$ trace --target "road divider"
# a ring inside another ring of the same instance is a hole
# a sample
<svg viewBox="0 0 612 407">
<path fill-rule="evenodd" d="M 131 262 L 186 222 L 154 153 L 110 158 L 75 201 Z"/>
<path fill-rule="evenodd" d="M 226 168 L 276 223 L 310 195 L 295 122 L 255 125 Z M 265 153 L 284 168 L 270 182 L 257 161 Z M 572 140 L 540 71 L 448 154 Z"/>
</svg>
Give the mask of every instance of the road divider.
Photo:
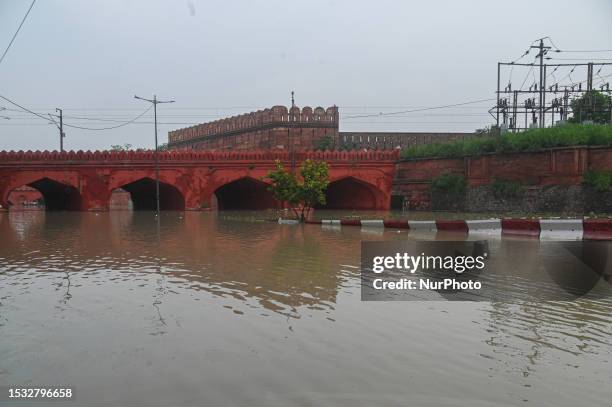
<svg viewBox="0 0 612 407">
<path fill-rule="evenodd" d="M 418 221 L 408 220 L 408 225 L 410 230 L 423 231 L 436 232 L 437 230 L 436 221 Z"/>
<path fill-rule="evenodd" d="M 585 219 L 583 223 L 583 233 L 584 239 L 597 240 L 612 240 L 612 219 Z"/>
<path fill-rule="evenodd" d="M 527 236 L 538 237 L 541 231 L 539 219 L 501 219 L 502 229 L 502 234 L 523 236 Z"/>
<path fill-rule="evenodd" d="M 335 220 L 326 219 L 320 220 L 315 219 L 306 221 L 307 224 L 314 224 L 344 226 L 358 226 L 365 228 L 404 229 L 422 232 L 453 232 L 469 234 L 497 234 L 549 239 L 578 240 L 612 240 L 612 218 L 564 219 L 519 219 L 513 218 L 469 220 L 422 220 L 386 219 L 356 219 L 352 218 Z"/>
<path fill-rule="evenodd" d="M 437 220 L 436 223 L 437 230 L 442 231 L 447 231 L 464 233 L 468 233 L 468 226 L 465 220 Z"/>
</svg>

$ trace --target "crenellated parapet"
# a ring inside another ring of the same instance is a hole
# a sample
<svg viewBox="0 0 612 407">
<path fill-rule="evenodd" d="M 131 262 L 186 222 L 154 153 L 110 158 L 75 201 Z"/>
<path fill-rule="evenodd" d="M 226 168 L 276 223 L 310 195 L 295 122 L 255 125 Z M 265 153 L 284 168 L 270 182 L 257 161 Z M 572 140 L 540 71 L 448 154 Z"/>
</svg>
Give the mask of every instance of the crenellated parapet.
<svg viewBox="0 0 612 407">
<path fill-rule="evenodd" d="M 301 109 L 296 106 L 289 108 L 278 105 L 273 107 L 214 121 L 168 132 L 168 142 L 170 147 L 193 146 L 193 143 L 226 137 L 240 135 L 278 128 L 329 128 L 337 130 L 339 125 L 338 107 L 334 106 L 326 108 L 320 107 L 313 108 L 306 106 Z"/>
<path fill-rule="evenodd" d="M 295 160 L 299 162 L 309 159 L 328 162 L 349 161 L 360 161 L 364 162 L 379 161 L 395 161 L 399 159 L 399 150 L 373 151 L 318 151 L 302 150 L 291 152 L 287 150 L 258 150 L 254 151 L 238 150 L 206 151 L 187 149 L 158 152 L 158 158 L 160 162 L 177 162 L 240 161 L 272 161 L 276 160 L 287 161 Z M 155 150 L 137 151 L 80 151 L 0 151 L 0 168 L 4 162 L 12 164 L 29 162 L 55 162 L 63 164 L 82 163 L 128 164 L 134 162 L 151 162 L 155 160 Z"/>
</svg>

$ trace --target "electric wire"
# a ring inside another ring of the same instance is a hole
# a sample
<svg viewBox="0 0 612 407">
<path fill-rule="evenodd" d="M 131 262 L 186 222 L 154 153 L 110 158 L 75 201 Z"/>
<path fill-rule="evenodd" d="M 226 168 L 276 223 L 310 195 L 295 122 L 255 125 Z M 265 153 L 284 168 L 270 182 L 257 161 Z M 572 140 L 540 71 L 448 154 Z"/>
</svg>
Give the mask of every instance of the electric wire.
<svg viewBox="0 0 612 407">
<path fill-rule="evenodd" d="M 14 34 L 5 50 L 0 58 L 0 64 L 2 63 L 4 59 L 12 45 L 17 36 L 26 20 L 36 1 L 37 0 L 33 0 L 31 4 Z"/>
<path fill-rule="evenodd" d="M 559 52 L 574 53 L 595 53 L 608 52 L 612 52 L 612 49 L 609 49 L 605 50 L 559 50 Z"/>
<path fill-rule="evenodd" d="M 549 57 L 545 57 L 546 60 L 561 61 L 612 61 L 612 58 L 563 58 Z"/>
<path fill-rule="evenodd" d="M 64 123 L 64 126 L 67 127 L 84 130 L 94 131 L 107 130 L 116 129 L 133 123 L 140 118 L 150 111 L 153 107 L 153 105 L 151 105 L 140 114 L 132 119 L 115 126 L 106 127 L 100 128 L 92 128 L 73 125 L 68 124 Z"/>
<path fill-rule="evenodd" d="M 92 128 L 79 126 L 63 123 L 64 126 L 67 127 L 85 130 L 95 131 L 116 129 L 130 124 L 134 122 L 143 116 L 153 108 L 150 105 L 145 111 L 133 118 L 116 126 L 105 127 L 101 128 Z M 21 105 L 2 95 L 0 95 L 0 98 L 17 107 L 18 107 L 24 111 L 36 116 L 46 121 L 49 121 L 49 118 L 35 112 Z"/>
<path fill-rule="evenodd" d="M 432 110 L 448 108 L 465 105 L 478 103 L 488 101 L 497 100 L 494 98 L 490 98 L 486 99 L 480 99 L 478 100 L 439 106 L 435 106 L 418 109 L 408 110 L 404 111 L 381 113 L 375 114 L 357 115 L 345 116 L 344 119 L 349 119 L 369 117 L 376 117 L 396 115 L 416 112 Z"/>
<path fill-rule="evenodd" d="M 518 62 L 527 55 L 528 55 L 530 50 L 528 48 L 521 56 L 514 60 L 510 62 L 511 66 L 512 64 L 511 69 L 509 74 L 508 85 L 511 85 L 513 72 L 514 68 L 514 64 Z"/>
<path fill-rule="evenodd" d="M 527 73 L 519 90 L 522 90 L 530 74 L 534 69 L 534 65 L 532 65 L 530 69 Z"/>
</svg>

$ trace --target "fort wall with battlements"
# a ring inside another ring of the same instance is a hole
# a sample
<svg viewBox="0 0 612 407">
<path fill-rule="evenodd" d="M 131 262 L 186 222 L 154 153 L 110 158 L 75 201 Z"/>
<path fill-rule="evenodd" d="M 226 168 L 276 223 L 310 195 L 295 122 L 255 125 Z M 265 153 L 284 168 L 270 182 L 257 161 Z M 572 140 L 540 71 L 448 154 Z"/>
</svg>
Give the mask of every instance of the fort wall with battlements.
<svg viewBox="0 0 612 407">
<path fill-rule="evenodd" d="M 340 132 L 338 107 L 334 106 L 326 108 L 318 107 L 313 109 L 307 106 L 302 108 L 296 107 L 274 106 L 274 107 L 172 131 L 168 135 L 168 145 L 170 149 L 221 150 L 310 150 L 323 148 L 341 150 L 386 150 L 402 148 L 418 145 L 458 140 L 474 137 L 476 133 L 440 132 Z"/>
<path fill-rule="evenodd" d="M 189 148 L 199 150 L 250 150 L 255 149 L 268 150 L 313 149 L 318 141 L 324 138 L 329 138 L 335 142 L 338 142 L 338 108 L 334 106 L 325 109 L 321 107 L 312 108 L 307 106 L 301 109 L 297 106 L 288 109 L 284 106 L 275 106 L 270 109 L 266 109 L 172 131 L 168 135 L 168 144 L 170 149 Z"/>
</svg>

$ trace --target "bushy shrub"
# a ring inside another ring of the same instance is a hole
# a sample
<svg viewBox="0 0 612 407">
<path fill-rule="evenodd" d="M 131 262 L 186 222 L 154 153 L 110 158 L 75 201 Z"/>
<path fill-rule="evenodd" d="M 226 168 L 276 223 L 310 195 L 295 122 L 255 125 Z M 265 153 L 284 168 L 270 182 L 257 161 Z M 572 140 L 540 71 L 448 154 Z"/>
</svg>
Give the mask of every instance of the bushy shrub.
<svg viewBox="0 0 612 407">
<path fill-rule="evenodd" d="M 461 195 L 465 193 L 467 187 L 467 183 L 466 179 L 463 175 L 450 173 L 446 172 L 436 177 L 431 180 L 431 187 L 433 192 L 440 192 L 447 193 L 455 195 Z"/>
<path fill-rule="evenodd" d="M 590 170 L 585 173 L 583 180 L 584 184 L 590 186 L 594 189 L 599 192 L 606 192 L 612 189 L 612 171 Z"/>
<path fill-rule="evenodd" d="M 314 142 L 314 149 L 318 151 L 320 151 L 333 150 L 334 146 L 334 143 L 332 138 L 328 136 L 319 139 Z"/>
<path fill-rule="evenodd" d="M 550 128 L 532 129 L 519 133 L 509 133 L 504 135 L 492 137 L 476 137 L 464 140 L 415 146 L 407 148 L 402 151 L 402 158 L 406 159 L 423 158 L 458 158 L 466 156 L 475 156 L 490 153 L 503 153 L 527 151 L 533 151 L 547 148 L 582 145 L 593 146 L 612 146 L 612 125 L 594 125 L 566 124 Z"/>
<path fill-rule="evenodd" d="M 520 196 L 524 191 L 525 186 L 519 182 L 505 179 L 501 178 L 495 178 L 491 184 L 491 188 L 495 197 L 503 199 L 516 198 Z"/>
<path fill-rule="evenodd" d="M 346 151 L 359 150 L 360 148 L 359 144 L 354 142 L 341 142 L 338 147 L 338 150 L 342 151 Z"/>
</svg>

